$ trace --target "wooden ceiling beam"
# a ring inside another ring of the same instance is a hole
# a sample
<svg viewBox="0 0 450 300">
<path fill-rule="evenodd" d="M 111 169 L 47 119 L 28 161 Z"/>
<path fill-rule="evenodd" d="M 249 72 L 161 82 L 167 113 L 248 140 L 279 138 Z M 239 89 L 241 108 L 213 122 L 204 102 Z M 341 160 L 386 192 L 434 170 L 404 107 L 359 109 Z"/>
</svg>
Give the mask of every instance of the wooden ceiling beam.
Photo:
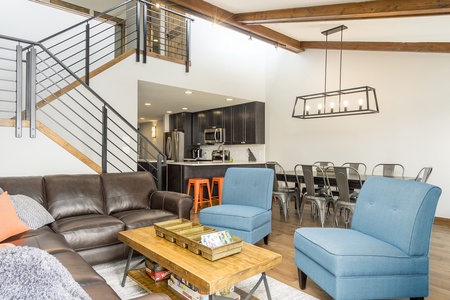
<svg viewBox="0 0 450 300">
<path fill-rule="evenodd" d="M 412 43 L 390 42 L 342 42 L 342 50 L 376 51 L 383 51 L 404 52 L 427 53 L 450 53 L 450 43 L 442 42 L 418 42 Z M 325 49 L 326 46 L 325 42 L 309 41 L 305 41 L 301 43 L 304 49 Z M 327 48 L 336 50 L 340 49 L 340 42 L 328 42 Z"/>
<path fill-rule="evenodd" d="M 315 6 L 284 9 L 236 14 L 233 20 L 246 24 L 261 24 L 295 22 L 328 21 L 345 20 L 380 18 L 407 17 L 426 16 L 450 14 L 450 0 L 398 0 L 394 1 L 388 0 L 357 2 L 329 5 Z"/>
<path fill-rule="evenodd" d="M 194 0 L 171 0 L 164 3 L 170 7 L 172 3 L 175 7 L 193 15 L 206 19 L 212 22 L 238 31 L 250 35 L 254 38 L 260 39 L 279 46 L 296 53 L 302 52 L 301 43 L 297 40 L 273 30 L 263 26 L 257 25 L 248 26 L 239 22 L 234 19 L 234 14 L 204 1 Z"/>
</svg>

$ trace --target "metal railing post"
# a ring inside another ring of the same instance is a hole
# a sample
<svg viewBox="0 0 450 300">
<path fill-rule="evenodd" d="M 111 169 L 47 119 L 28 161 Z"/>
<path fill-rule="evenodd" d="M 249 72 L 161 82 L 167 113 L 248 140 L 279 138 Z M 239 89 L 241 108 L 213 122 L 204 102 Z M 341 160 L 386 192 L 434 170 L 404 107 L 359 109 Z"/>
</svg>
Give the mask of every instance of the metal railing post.
<svg viewBox="0 0 450 300">
<path fill-rule="evenodd" d="M 161 154 L 158 154 L 157 157 L 157 186 L 158 190 L 162 190 L 162 158 Z M 167 185 L 166 183 L 166 187 L 167 189 Z M 167 175 L 167 172 L 166 173 Z"/>
<path fill-rule="evenodd" d="M 86 24 L 85 35 L 85 82 L 88 86 L 89 85 L 89 81 L 90 65 L 90 24 L 88 23 Z"/>
<path fill-rule="evenodd" d="M 26 55 L 27 59 L 26 64 L 26 119 L 30 121 L 30 137 L 35 139 L 36 135 L 36 50 L 34 46 L 29 49 Z"/>
<path fill-rule="evenodd" d="M 144 46 L 143 53 L 143 63 L 147 63 L 147 51 L 148 47 L 147 42 L 147 14 L 148 6 L 144 1 L 143 6 L 143 48 Z"/>
<path fill-rule="evenodd" d="M 136 62 L 139 62 L 140 60 L 140 26 L 141 28 L 140 21 L 140 13 L 141 15 L 140 8 L 140 2 L 138 1 L 136 1 Z"/>
<path fill-rule="evenodd" d="M 22 48 L 19 44 L 16 47 L 16 121 L 15 128 L 16 132 L 15 135 L 18 139 L 22 137 Z"/>
<path fill-rule="evenodd" d="M 185 68 L 185 72 L 189 72 L 190 58 L 190 22 L 189 20 L 185 20 L 186 26 L 186 57 Z"/>
<path fill-rule="evenodd" d="M 106 106 L 104 104 L 102 112 L 102 173 L 107 173 L 107 144 L 108 140 L 107 135 L 107 126 L 108 114 Z"/>
</svg>

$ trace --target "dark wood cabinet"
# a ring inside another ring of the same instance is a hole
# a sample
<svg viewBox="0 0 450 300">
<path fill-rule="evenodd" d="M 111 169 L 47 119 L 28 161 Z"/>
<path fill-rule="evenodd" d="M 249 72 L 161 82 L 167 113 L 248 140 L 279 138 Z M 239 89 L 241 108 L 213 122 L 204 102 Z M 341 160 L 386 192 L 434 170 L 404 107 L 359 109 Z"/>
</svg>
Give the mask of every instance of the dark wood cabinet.
<svg viewBox="0 0 450 300">
<path fill-rule="evenodd" d="M 200 145 L 204 143 L 203 133 L 205 128 L 225 128 L 225 144 L 265 144 L 265 104 L 261 102 L 251 102 L 251 103 L 198 112 L 192 115 L 192 145 Z"/>
<path fill-rule="evenodd" d="M 170 131 L 176 130 L 185 132 L 186 134 L 186 131 L 191 131 L 192 117 L 192 113 L 182 112 L 184 113 L 179 113 L 170 115 L 169 120 L 169 125 Z"/>
<path fill-rule="evenodd" d="M 235 106 L 232 107 L 232 144 L 265 144 L 265 104 L 261 102 L 253 102 Z"/>
</svg>

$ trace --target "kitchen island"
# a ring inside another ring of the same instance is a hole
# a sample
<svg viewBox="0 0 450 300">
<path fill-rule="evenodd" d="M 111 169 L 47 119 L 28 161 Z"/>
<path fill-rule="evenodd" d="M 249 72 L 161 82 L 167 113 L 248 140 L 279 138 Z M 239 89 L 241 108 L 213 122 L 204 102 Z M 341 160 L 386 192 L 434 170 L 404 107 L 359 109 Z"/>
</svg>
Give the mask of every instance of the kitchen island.
<svg viewBox="0 0 450 300">
<path fill-rule="evenodd" d="M 224 161 L 226 162 L 218 161 L 190 161 L 186 162 L 168 162 L 168 190 L 182 193 L 186 193 L 188 180 L 191 178 L 207 178 L 211 180 L 212 177 L 220 176 L 224 176 L 227 169 L 232 167 L 251 168 L 265 168 L 265 162 L 232 161 L 234 162 Z M 217 194 L 215 190 L 213 194 Z M 205 190 L 204 195 L 207 195 Z"/>
</svg>

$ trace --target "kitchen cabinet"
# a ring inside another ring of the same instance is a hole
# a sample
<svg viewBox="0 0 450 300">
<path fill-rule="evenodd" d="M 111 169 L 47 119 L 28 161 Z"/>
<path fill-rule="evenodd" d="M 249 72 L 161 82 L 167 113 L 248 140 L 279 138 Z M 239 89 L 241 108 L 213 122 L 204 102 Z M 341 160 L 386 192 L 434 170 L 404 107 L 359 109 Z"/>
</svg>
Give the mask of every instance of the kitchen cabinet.
<svg viewBox="0 0 450 300">
<path fill-rule="evenodd" d="M 192 115 L 192 113 L 182 112 L 183 113 L 179 113 L 170 115 L 169 120 L 169 125 L 170 131 L 176 130 L 185 132 L 186 135 L 187 131 L 191 131 Z"/>
<path fill-rule="evenodd" d="M 259 102 L 253 102 L 235 106 L 232 107 L 232 129 L 231 144 L 265 144 L 265 103 Z"/>
</svg>

